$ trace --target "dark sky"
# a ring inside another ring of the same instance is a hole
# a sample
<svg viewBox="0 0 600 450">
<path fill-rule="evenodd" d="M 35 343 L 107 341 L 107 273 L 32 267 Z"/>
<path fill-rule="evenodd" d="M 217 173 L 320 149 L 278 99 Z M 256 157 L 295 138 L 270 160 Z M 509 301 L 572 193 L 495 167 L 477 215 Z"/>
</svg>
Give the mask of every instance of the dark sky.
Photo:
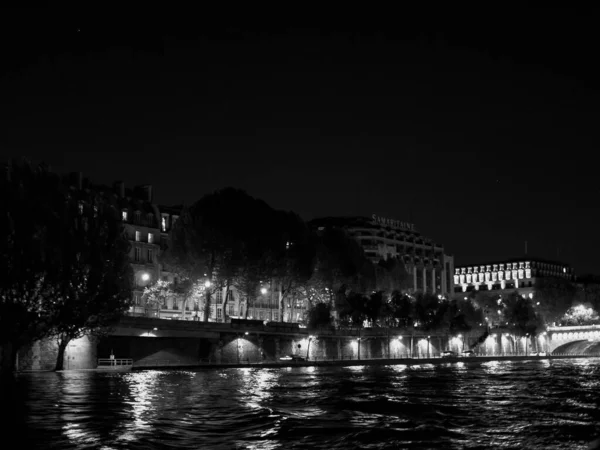
<svg viewBox="0 0 600 450">
<path fill-rule="evenodd" d="M 378 20 L 369 18 L 296 25 L 288 21 L 221 20 L 214 18 L 175 21 L 155 15 L 151 21 L 102 19 L 90 14 L 66 14 L 53 10 L 3 9 L 0 20 L 3 49 L 0 77 L 0 160 L 20 155 L 49 162 L 57 172 L 80 171 L 98 183 L 153 184 L 157 202 L 164 204 L 190 203 L 209 192 L 227 186 L 236 186 L 280 209 L 294 210 L 306 219 L 327 215 L 378 215 L 413 222 L 422 233 L 445 245 L 459 264 L 523 256 L 525 240 L 530 254 L 570 262 L 578 273 L 600 272 L 598 221 L 598 69 L 598 15 L 595 10 L 523 9 L 515 10 L 487 10 L 379 13 Z"/>
</svg>

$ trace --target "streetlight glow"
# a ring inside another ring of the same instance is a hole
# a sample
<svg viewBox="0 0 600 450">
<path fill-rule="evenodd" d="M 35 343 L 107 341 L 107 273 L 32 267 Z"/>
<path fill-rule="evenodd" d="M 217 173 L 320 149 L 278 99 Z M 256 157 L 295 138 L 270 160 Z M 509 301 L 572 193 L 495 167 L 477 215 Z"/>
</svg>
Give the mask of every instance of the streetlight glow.
<svg viewBox="0 0 600 450">
<path fill-rule="evenodd" d="M 148 273 L 144 273 L 141 275 L 141 279 L 144 281 L 148 281 L 150 279 L 150 275 Z"/>
<path fill-rule="evenodd" d="M 208 279 L 204 284 L 205 287 L 208 288 L 211 286 L 211 283 Z"/>
<path fill-rule="evenodd" d="M 267 289 L 263 287 L 260 291 L 262 295 L 265 295 L 267 293 Z"/>
</svg>

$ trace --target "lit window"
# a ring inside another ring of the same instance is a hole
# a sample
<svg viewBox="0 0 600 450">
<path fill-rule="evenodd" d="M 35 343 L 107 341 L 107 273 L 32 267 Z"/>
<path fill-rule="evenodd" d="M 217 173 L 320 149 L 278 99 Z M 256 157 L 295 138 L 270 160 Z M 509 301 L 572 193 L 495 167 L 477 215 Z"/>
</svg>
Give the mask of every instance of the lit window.
<svg viewBox="0 0 600 450">
<path fill-rule="evenodd" d="M 161 228 L 163 232 L 166 232 L 167 225 L 166 224 L 166 218 L 164 217 L 163 216 L 161 224 Z"/>
<path fill-rule="evenodd" d="M 153 233 L 148 233 L 148 243 L 152 244 L 153 242 L 154 244 L 154 237 Z"/>
<path fill-rule="evenodd" d="M 139 231 L 135 231 L 135 240 L 136 242 L 140 242 L 141 238 L 141 232 Z"/>
<path fill-rule="evenodd" d="M 123 221 L 127 221 L 128 219 L 128 212 L 126 211 L 122 211 L 122 219 Z"/>
<path fill-rule="evenodd" d="M 83 202 L 79 201 L 78 206 L 78 211 L 80 215 L 83 214 L 84 208 Z"/>
</svg>

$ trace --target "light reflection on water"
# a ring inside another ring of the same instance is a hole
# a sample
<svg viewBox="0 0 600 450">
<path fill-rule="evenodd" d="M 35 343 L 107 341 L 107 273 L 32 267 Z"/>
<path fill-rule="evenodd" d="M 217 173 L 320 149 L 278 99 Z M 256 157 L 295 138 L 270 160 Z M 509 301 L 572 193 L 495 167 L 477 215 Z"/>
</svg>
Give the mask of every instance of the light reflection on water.
<svg viewBox="0 0 600 450">
<path fill-rule="evenodd" d="M 238 369 L 197 371 L 151 371 L 119 374 L 73 372 L 20 375 L 16 399 L 27 411 L 21 424 L 15 416 L 13 424 L 23 430 L 23 448 L 98 449 L 201 448 L 218 449 L 278 449 L 439 448 L 450 449 L 505 448 L 583 449 L 600 432 L 599 371 L 598 359 L 517 362 L 451 363 L 437 365 L 325 367 L 268 369 Z"/>
</svg>

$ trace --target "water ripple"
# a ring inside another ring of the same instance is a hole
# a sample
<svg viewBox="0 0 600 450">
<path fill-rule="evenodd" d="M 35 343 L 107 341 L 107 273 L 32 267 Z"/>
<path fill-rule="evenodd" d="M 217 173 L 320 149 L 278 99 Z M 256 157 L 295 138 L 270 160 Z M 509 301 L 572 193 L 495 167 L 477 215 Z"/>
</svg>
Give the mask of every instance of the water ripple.
<svg viewBox="0 0 600 450">
<path fill-rule="evenodd" d="M 437 365 L 330 368 L 240 369 L 193 371 L 153 371 L 126 373 L 46 373 L 21 375 L 8 404 L 14 413 L 6 424 L 23 436 L 23 447 L 51 449 L 277 449 L 497 449 L 583 449 L 600 433 L 600 400 L 597 394 L 600 383 L 598 360 L 456 363 Z"/>
</svg>

